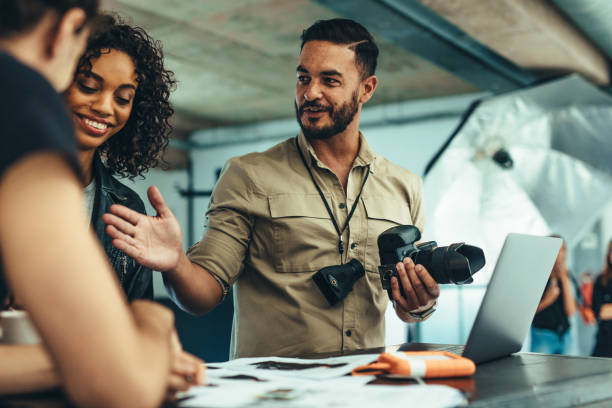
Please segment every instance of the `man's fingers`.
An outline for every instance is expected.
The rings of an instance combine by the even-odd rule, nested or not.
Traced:
[[[108,235],[115,240],[123,241],[126,244],[136,249],[136,240],[131,236],[126,234],[119,230],[113,225],[107,225],[105,230]]]
[[[134,259],[138,262],[142,262],[140,258],[141,253],[140,249],[136,245],[134,239],[124,234],[123,234],[111,225],[108,225],[106,229],[107,234],[113,238],[112,243],[113,246],[126,254],[130,257]]]
[[[405,296],[405,300],[408,308],[405,310],[412,310],[418,307],[418,300],[414,291],[414,289],[407,275],[404,263],[399,262],[396,266],[397,271],[399,277],[398,282],[402,287],[404,291]],[[398,295],[401,297],[401,294]]]
[[[119,204],[113,204],[110,208],[111,213],[121,218],[134,225],[137,224],[141,217],[144,217],[144,215],[138,212]]]
[[[114,227],[121,232],[130,236],[133,237],[135,233],[135,229],[134,225],[129,222],[125,221],[124,219],[113,214],[103,214],[103,221],[110,226]]]
[[[155,186],[151,186],[147,191],[147,194],[150,202],[153,207],[157,212],[159,216],[163,217],[168,216],[172,214],[170,210],[167,206],[159,189]]]
[[[399,262],[396,267],[400,278],[399,281],[402,285],[409,308],[408,310],[413,310],[419,307],[419,301],[417,296],[415,292],[415,289],[407,273],[406,268],[406,263]],[[408,264],[412,263],[412,259],[409,259]]]
[[[401,296],[398,279],[396,277],[392,277],[391,280],[392,296],[395,303],[397,308],[398,307],[405,311],[409,311],[413,309],[408,305],[408,304],[405,298]]]
[[[435,298],[439,298],[440,291],[439,284],[433,278],[429,273],[426,268],[421,265],[416,265],[415,270],[416,273],[419,277],[424,286],[431,297]]]
[[[404,264],[407,276],[414,291],[417,303],[419,307],[425,304],[431,300],[431,297],[428,292],[420,278],[417,274],[415,270],[415,266],[412,260],[408,260]]]
[[[140,256],[140,250],[137,248],[129,244],[122,240],[118,239],[113,239],[112,244],[113,246],[123,252],[127,255],[132,258],[137,262],[142,263]]]

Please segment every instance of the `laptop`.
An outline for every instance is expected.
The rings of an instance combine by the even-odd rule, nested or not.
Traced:
[[[492,275],[465,346],[438,347],[426,345],[428,350],[441,350],[454,352],[472,360],[477,364],[507,356],[520,350],[531,325],[536,310],[561,247],[562,242],[561,238],[535,236],[522,234],[510,233],[506,239]],[[423,350],[423,346],[415,345],[414,350]],[[409,346],[401,350],[409,351],[414,349]]]

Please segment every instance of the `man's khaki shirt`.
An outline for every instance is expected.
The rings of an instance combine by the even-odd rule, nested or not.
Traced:
[[[310,143],[301,133],[298,138],[300,148],[337,221],[339,228],[343,226],[358,195],[369,164],[370,173],[353,216],[343,234],[345,250],[341,261],[338,249],[338,236],[323,202],[296,148],[295,138],[289,139],[262,153],[253,153],[230,159],[224,169],[212,196],[207,213],[207,229],[201,241],[188,250],[189,258],[212,274],[226,290],[234,284],[234,314],[230,358],[267,355],[288,356],[327,352],[335,352],[383,346],[385,333],[384,313],[389,299],[381,285],[378,272],[379,259],[377,241],[379,234],[390,227],[402,224],[414,224],[422,231],[424,222],[421,179],[416,175],[374,153],[361,134],[360,149],[349,175],[346,194],[337,176],[318,159]],[[313,275],[323,267],[345,263],[351,259],[358,259],[365,266],[365,276],[355,282],[353,289],[344,300],[331,307],[312,279]]]

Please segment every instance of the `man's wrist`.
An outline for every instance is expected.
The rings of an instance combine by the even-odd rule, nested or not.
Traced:
[[[173,268],[168,269],[165,273],[174,277],[180,276],[180,275],[184,274],[186,270],[188,270],[191,263],[185,252],[181,250],[178,256],[177,261]]]
[[[437,299],[429,308],[422,310],[417,309],[414,311],[408,311],[407,314],[410,318],[415,320],[416,321],[423,321],[430,317],[435,311],[436,309],[437,303]]]

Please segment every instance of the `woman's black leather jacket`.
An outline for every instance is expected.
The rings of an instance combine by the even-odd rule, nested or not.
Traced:
[[[102,214],[109,212],[111,204],[120,204],[139,212],[145,214],[145,208],[143,202],[136,193],[113,177],[110,172],[103,164],[97,153],[93,161],[93,175],[96,187],[91,224],[99,239],[129,301],[137,299],[153,299],[153,288],[152,271],[148,268],[143,267],[123,252],[112,246],[112,238],[105,233],[106,224],[102,220]]]

